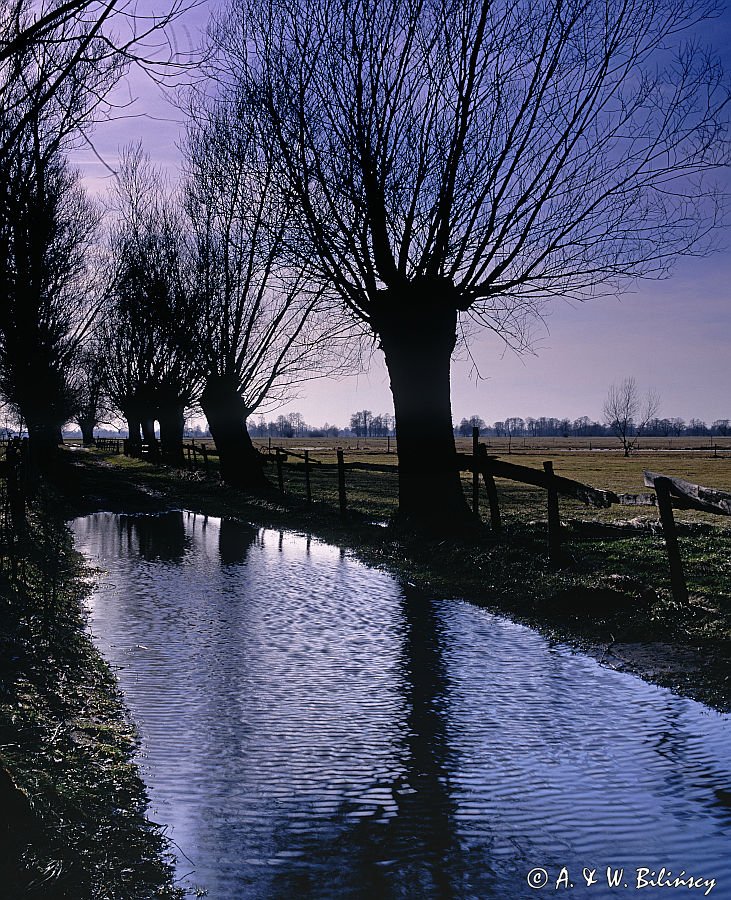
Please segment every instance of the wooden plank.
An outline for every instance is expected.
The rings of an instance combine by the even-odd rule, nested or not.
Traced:
[[[502,529],[498,495],[496,485],[493,477],[485,472],[484,468],[481,468],[482,475],[489,503],[491,527],[494,532],[500,533]],[[480,445],[478,449],[478,454],[481,458],[487,456],[487,450],[485,445]]]
[[[481,455],[478,463],[482,473],[533,485],[546,490],[550,487],[546,472],[526,466],[505,462],[493,456]],[[552,485],[559,494],[573,497],[587,504],[600,508],[607,508],[618,501],[615,492],[596,489],[585,484],[554,474],[552,478]],[[472,457],[465,454],[457,454],[461,471],[472,471]]]
[[[617,494],[617,498],[616,502],[621,505],[628,506],[657,506],[656,494],[644,493],[642,494]]]
[[[731,493],[691,483],[682,479],[663,475],[649,471],[644,471],[644,485],[657,488],[657,480],[662,479],[666,482],[669,494],[672,499],[673,507],[684,509],[691,509],[723,515],[731,515]]]

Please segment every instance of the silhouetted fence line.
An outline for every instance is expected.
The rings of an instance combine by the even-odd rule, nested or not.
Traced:
[[[121,453],[123,449],[123,439],[119,438],[112,438],[100,437],[95,439],[95,446],[100,450],[117,454]]]
[[[481,521],[479,479],[483,482],[489,506],[489,519],[492,530],[497,536],[503,529],[496,479],[504,479],[546,491],[547,546],[550,563],[557,566],[564,564],[560,515],[560,498],[565,497],[598,509],[607,509],[614,505],[637,507],[657,506],[669,561],[672,593],[676,600],[687,600],[687,590],[672,509],[691,510],[731,517],[731,493],[648,471],[644,473],[644,484],[654,489],[652,493],[624,493],[602,489],[556,474],[551,461],[544,461],[542,469],[507,461],[489,452],[473,433],[473,453],[457,453],[458,471],[472,473],[471,486],[472,506],[476,518]],[[297,450],[269,445],[259,450],[265,462],[274,464],[278,489],[281,494],[292,493],[293,476],[302,476],[305,503],[312,505],[318,486],[322,497],[334,502],[333,492],[337,490],[337,501],[341,515],[348,516],[349,496],[354,490],[353,478],[357,473],[389,475],[393,477],[393,491],[383,495],[392,498],[398,487],[398,466],[385,463],[347,460],[346,447],[335,448],[335,463],[313,458],[313,452],[333,453],[331,448],[301,448]],[[204,466],[207,475],[210,471],[210,457],[216,455],[215,446],[192,442],[184,444],[185,459],[190,467]],[[159,446],[123,441],[126,454],[159,459]],[[383,481],[376,479],[355,492],[361,496],[374,496]],[[288,462],[290,457],[299,462]]]
[[[644,481],[646,486],[654,487],[669,560],[673,597],[680,602],[688,601],[687,589],[674,519],[673,508],[702,511],[714,514],[731,516],[731,494],[682,480],[649,471],[644,471]]]
[[[158,460],[160,457],[159,441],[141,441],[127,438],[123,440],[123,454],[128,457],[142,459]]]
[[[612,505],[658,507],[668,557],[672,594],[677,601],[687,600],[687,591],[672,509],[694,510],[721,515],[731,515],[731,494],[652,472],[644,472],[645,485],[654,488],[654,493],[622,493],[601,489],[555,474],[552,461],[544,461],[542,470],[506,461],[488,453],[485,445],[475,441],[472,454],[457,454],[459,472],[472,472],[472,499],[475,516],[481,521],[479,505],[479,477],[483,480],[488,501],[491,527],[496,534],[502,533],[500,505],[495,478],[504,479],[542,489],[546,492],[547,536],[548,557],[553,565],[560,566],[564,563],[560,514],[560,497],[566,497],[597,509],[609,509]],[[323,476],[329,471],[336,473],[338,503],[341,515],[347,516],[350,485],[349,473],[392,473],[397,484],[398,466],[357,461],[347,463],[344,448],[337,448],[335,464],[318,461],[318,470]],[[278,484],[281,493],[285,493],[285,465],[288,455],[304,459],[305,467],[293,463],[289,472],[304,468],[306,503],[313,503],[309,451],[299,454],[280,448],[273,448],[269,457],[276,462]]]
[[[559,495],[568,496],[599,508],[606,508],[614,504],[658,507],[668,558],[673,596],[676,601],[687,602],[688,595],[673,512],[674,508],[731,516],[731,493],[726,492],[649,471],[644,472],[644,485],[655,488],[655,494],[623,494],[597,489],[576,481],[554,475],[552,461],[543,462],[543,471],[508,463],[487,454],[485,446],[476,446],[473,456],[460,455],[460,469],[482,474],[491,503],[491,520],[494,527],[500,528],[499,509],[493,502],[494,477],[506,478],[544,488],[547,493],[548,547],[550,560],[556,564],[561,563],[561,546],[559,504]],[[475,514],[479,517],[478,494],[474,492]]]
[[[208,475],[210,471],[209,455],[210,449],[204,443],[197,444],[193,439],[188,443],[183,442],[183,452],[186,460],[189,467],[196,468],[199,466],[199,459],[201,465]]]

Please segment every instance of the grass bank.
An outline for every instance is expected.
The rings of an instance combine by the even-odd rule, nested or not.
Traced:
[[[308,533],[345,547],[367,563],[383,568],[428,593],[465,598],[535,627],[548,636],[594,655],[602,664],[629,672],[725,711],[731,708],[731,530],[691,519],[680,526],[681,544],[690,590],[689,604],[677,604],[671,597],[663,537],[654,520],[654,512],[629,524],[567,517],[564,525],[567,566],[553,569],[547,561],[545,523],[533,495],[513,494],[504,534],[497,538],[487,527],[459,540],[434,540],[373,521],[394,506],[392,497],[372,510],[352,509],[344,520],[338,515],[336,494],[308,506],[294,489],[281,498],[275,491],[254,498],[222,486],[215,476],[88,451],[67,452],[68,464],[63,477],[68,515],[100,510],[151,511],[165,507],[184,508],[210,515],[237,517],[259,525]]]
[[[91,574],[74,551],[56,500],[45,491],[30,511],[30,539],[12,579],[9,570],[0,574],[0,892],[6,898],[43,898],[49,900],[146,900],[150,898],[179,898],[183,894],[175,888],[163,834],[145,818],[147,795],[133,760],[136,744],[135,732],[128,722],[113,674],[94,647],[85,628],[83,601],[88,591]]]

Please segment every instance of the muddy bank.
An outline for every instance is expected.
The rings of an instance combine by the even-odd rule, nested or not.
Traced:
[[[114,676],[89,639],[82,605],[91,575],[71,548],[69,534],[46,503],[42,515],[32,512],[31,540],[35,529],[53,533],[54,558],[45,560],[37,551],[28,555],[23,583],[0,575],[0,881],[3,897],[81,900],[106,897],[124,900],[182,897],[174,885],[164,834],[146,819],[147,795],[133,760],[136,746],[135,733],[127,718]],[[57,574],[52,585],[48,582],[45,563]]]

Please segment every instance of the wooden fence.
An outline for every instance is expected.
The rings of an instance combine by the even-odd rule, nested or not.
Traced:
[[[559,497],[567,497],[599,509],[606,509],[613,505],[632,506],[657,506],[669,561],[672,593],[676,600],[686,601],[688,596],[679,547],[673,509],[693,510],[731,517],[731,494],[651,471],[644,472],[644,483],[655,492],[631,494],[600,489],[566,477],[555,475],[552,461],[544,461],[542,470],[508,461],[487,453],[487,447],[479,442],[478,434],[473,433],[473,454],[456,454],[459,472],[472,472],[472,504],[475,515],[479,518],[479,482],[481,477],[488,498],[490,524],[496,534],[502,532],[502,525],[499,498],[495,478],[504,479],[540,488],[546,492],[547,532],[548,557],[553,565],[563,565]],[[398,475],[398,467],[387,464],[360,462],[347,462],[343,448],[336,449],[336,464],[323,462],[313,457],[310,450],[297,451],[270,446],[260,451],[265,460],[275,465],[278,489],[285,494],[284,466],[290,456],[301,460],[306,503],[313,503],[313,472],[316,468],[321,473],[336,470],[338,504],[342,516],[348,512],[348,473],[357,471]],[[210,456],[215,454],[215,448],[191,441],[182,445],[185,459],[190,467],[203,467],[208,475],[210,468]],[[123,441],[125,454],[159,459],[159,446]]]
[[[100,450],[117,454],[122,454],[124,442],[122,438],[105,438],[101,437],[95,439],[95,446]]]
[[[645,485],[654,489],[653,493],[628,494],[599,489],[575,480],[555,475],[552,461],[544,461],[542,470],[506,461],[487,452],[487,448],[475,439],[472,454],[457,454],[459,471],[472,473],[472,502],[475,515],[479,518],[479,479],[482,478],[489,503],[490,523],[495,534],[502,531],[500,507],[495,478],[504,479],[544,489],[546,496],[548,556],[552,564],[559,566],[565,561],[562,549],[559,497],[567,497],[599,509],[606,509],[613,505],[632,506],[657,506],[659,513],[669,562],[672,594],[676,600],[687,601],[688,596],[679,547],[673,509],[694,510],[731,517],[731,494],[649,471],[644,472]],[[341,514],[346,515],[348,507],[348,473],[356,470],[397,474],[398,467],[385,464],[358,462],[346,463],[343,449],[337,449],[337,462],[335,466],[310,459],[309,450],[298,453],[274,447],[264,456],[275,463],[280,493],[285,493],[284,464],[290,455],[304,460],[305,495],[308,503],[312,502],[311,472],[313,464],[325,469],[337,469],[338,499]]]
[[[103,444],[97,439],[97,448],[123,454],[128,457],[144,459],[151,461],[158,461],[162,459],[161,447],[158,441],[144,442],[127,439],[120,440],[110,439]],[[209,456],[214,451],[203,443],[197,444],[192,441],[182,443],[182,461],[192,468],[202,467],[208,475],[210,471]]]

